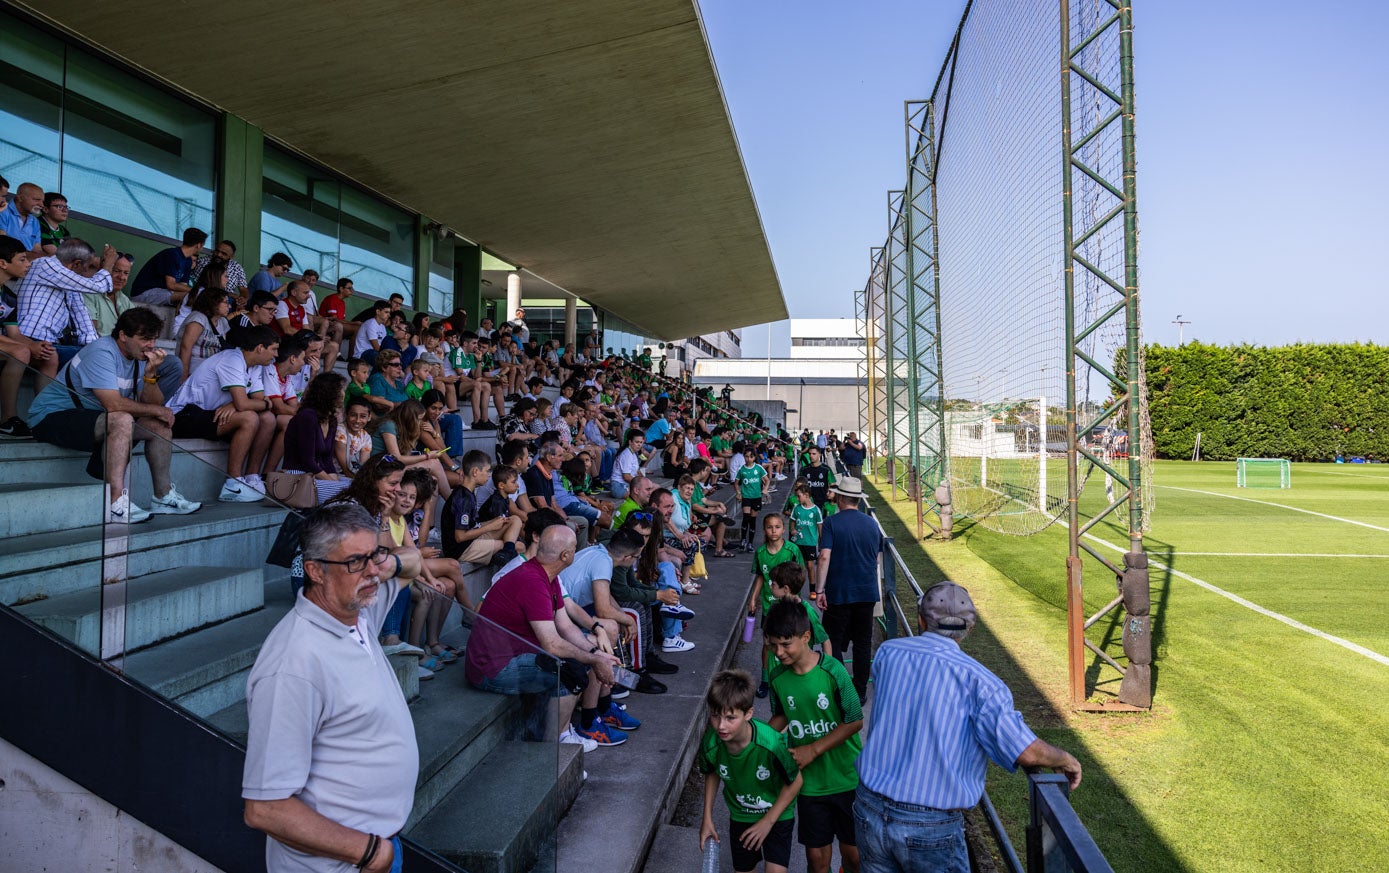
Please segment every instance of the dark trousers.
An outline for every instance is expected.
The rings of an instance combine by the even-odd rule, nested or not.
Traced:
[[[853,681],[861,700],[865,696],[871,668],[873,628],[875,601],[834,605],[829,605],[823,616],[823,625],[835,652],[842,661],[851,641],[853,648]]]

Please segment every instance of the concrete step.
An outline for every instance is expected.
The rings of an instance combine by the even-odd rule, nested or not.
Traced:
[[[545,846],[553,842],[557,827],[583,784],[583,751],[577,745],[507,741],[495,747],[427,817],[406,832],[406,836],[472,873],[513,873],[530,869]]]
[[[102,524],[106,507],[104,503],[105,491],[101,483],[84,476],[84,481],[72,485],[62,481],[0,484],[0,504],[7,508],[0,516],[0,535],[8,541],[33,534],[62,530],[80,526],[98,526]]]
[[[192,552],[204,565],[260,567],[284,516],[284,510],[262,504],[234,504],[213,501],[191,515],[154,515],[146,522],[128,527],[128,536],[114,536],[119,528],[94,525],[32,534],[11,539],[0,559],[0,603],[14,604],[90,588],[104,577],[121,576],[120,559],[125,559],[124,576],[131,578],[183,566]]]
[[[293,601],[288,581],[277,578],[264,585],[264,608],[181,637],[163,642],[128,656],[124,663],[125,674],[196,715],[204,718],[244,700],[246,679],[267,635],[292,607]]]
[[[126,652],[258,609],[263,605],[264,576],[260,568],[190,566],[153,574],[105,586],[104,593],[110,602],[125,602],[124,636]],[[104,592],[95,590],[76,592],[27,604],[17,609],[29,619],[52,630],[87,651],[99,652],[103,615],[98,598]]]

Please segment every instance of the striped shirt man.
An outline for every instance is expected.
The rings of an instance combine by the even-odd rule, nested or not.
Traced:
[[[74,272],[60,262],[55,255],[34,260],[18,289],[18,326],[21,334],[35,341],[58,342],[69,324],[75,329],[80,346],[97,340],[98,336],[82,295],[105,295],[112,290],[111,274],[103,268],[89,278]]]
[[[1014,706],[1011,692],[999,678],[961,650],[955,640],[930,632],[916,637],[890,640],[881,646],[872,663],[874,703],[865,728],[867,739],[856,766],[863,786],[894,801],[944,810],[972,808],[983,794],[987,758],[1012,773],[1020,756],[1036,738]]]

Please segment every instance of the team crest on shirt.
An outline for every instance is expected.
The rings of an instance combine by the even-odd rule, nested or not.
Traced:
[[[827,710],[830,704],[827,695],[822,692],[817,696],[816,705],[822,710]]]
[[[787,695],[786,702],[787,709],[794,709],[796,705],[794,696]]]
[[[767,780],[771,775],[770,770],[763,765],[759,765],[756,771],[756,776],[758,780],[763,781]]]
[[[729,772],[727,766],[724,764],[720,764],[718,768],[721,778],[726,780],[729,776]]]

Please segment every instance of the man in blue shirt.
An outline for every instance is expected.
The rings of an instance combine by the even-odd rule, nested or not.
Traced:
[[[249,292],[263,291],[278,295],[280,284],[279,279],[287,273],[292,267],[292,261],[289,256],[281,252],[275,252],[264,267],[249,280],[248,286]]]
[[[860,479],[845,476],[831,487],[830,492],[838,511],[823,521],[819,543],[816,593],[821,608],[825,610],[823,624],[837,655],[846,652],[851,639],[853,646],[853,679],[860,698],[865,700],[872,656],[873,610],[880,596],[877,567],[882,535],[876,521],[857,509],[863,493]]]
[[[668,406],[662,418],[655,420],[645,433],[646,444],[657,449],[664,449],[666,442],[666,438],[674,427],[675,413],[674,409]]]
[[[181,245],[163,250],[146,262],[133,281],[131,299],[136,302],[157,305],[178,306],[191,289],[190,281],[195,259],[201,253],[208,234],[194,227],[184,231]]]
[[[19,185],[15,192],[14,201],[12,205],[0,212],[0,232],[20,241],[33,258],[42,257],[40,220],[36,215],[44,201],[44,192],[40,186],[30,182],[26,182]]]
[[[967,873],[970,869],[961,811],[977,805],[984,789],[986,765],[990,759],[1011,773],[1019,766],[1052,768],[1065,774],[1073,791],[1081,783],[1081,765],[1072,755],[1037,738],[1014,707],[1011,692],[999,678],[960,649],[960,643],[976,623],[976,611],[966,589],[945,580],[925,591],[918,604],[919,636],[891,640],[880,646],[872,670],[876,698],[865,727],[866,740],[856,765],[860,780],[853,807],[861,873]]]

